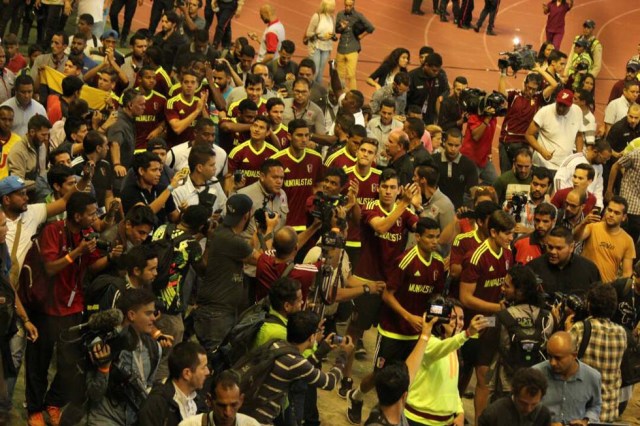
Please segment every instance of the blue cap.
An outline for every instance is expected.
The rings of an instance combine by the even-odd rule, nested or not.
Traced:
[[[17,176],[12,175],[0,180],[0,197],[7,195],[25,188],[28,186],[23,179]]]
[[[101,39],[113,38],[116,40],[120,39],[119,38],[119,36],[118,32],[112,29],[106,31],[102,34]]]

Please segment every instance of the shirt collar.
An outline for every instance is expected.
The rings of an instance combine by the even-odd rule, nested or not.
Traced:
[[[184,394],[180,388],[178,387],[174,381],[172,381],[175,390],[174,399],[179,405],[187,406],[188,404],[196,398],[197,394],[195,391],[188,395]]]
[[[462,154],[459,152],[455,159],[451,161],[449,161],[447,157],[446,156],[444,151],[441,151],[441,161],[445,163],[450,162],[454,163],[458,164],[460,161]]]

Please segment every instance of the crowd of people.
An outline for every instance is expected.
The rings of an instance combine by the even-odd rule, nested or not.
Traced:
[[[640,279],[635,246],[640,236],[640,104],[640,58],[630,55],[625,76],[612,87],[602,123],[594,116],[596,80],[602,65],[602,43],[594,36],[595,20],[586,20],[567,54],[559,50],[572,0],[545,2],[546,38],[519,89],[507,89],[508,67],[502,65],[495,88],[474,88],[463,74],[450,80],[437,46],[420,48],[417,68],[410,65],[411,51],[400,46],[388,54],[365,82],[376,90],[368,100],[357,88],[357,65],[362,40],[376,28],[350,0],[337,13],[335,0],[322,0],[304,34],[305,53],[289,38],[273,4],[258,7],[265,31],[232,38],[232,20],[243,11],[243,0],[154,0],[148,28],[131,30],[137,1],[113,0],[107,14],[99,0],[25,2],[10,0],[0,14],[0,415],[0,425],[11,423],[22,409],[14,404],[17,377],[24,375],[27,425],[320,425],[317,389],[338,390],[349,423],[372,425],[582,425],[619,419],[640,377],[624,363],[637,361]],[[451,1],[456,25],[470,29],[473,0]],[[491,36],[499,1],[488,0],[474,27],[477,33],[488,15]],[[465,413],[462,400],[475,373],[474,411]],[[371,362],[370,372],[354,383],[354,360]],[[379,402],[363,417],[365,394],[375,389]],[[434,1],[434,11],[446,22],[448,0]],[[364,346],[363,335],[375,327],[376,349]],[[78,20],[75,34],[64,32],[68,17]],[[36,43],[28,43],[32,21],[36,21]],[[496,137],[500,158],[491,158]],[[419,1],[413,1],[413,13],[422,14]]]

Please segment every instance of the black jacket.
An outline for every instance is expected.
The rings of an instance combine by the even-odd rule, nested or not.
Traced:
[[[174,400],[175,388],[172,379],[168,379],[165,383],[155,385],[138,415],[139,426],[177,426],[183,420],[178,405]],[[198,408],[198,413],[205,413],[208,411],[205,403],[199,395],[194,399]]]

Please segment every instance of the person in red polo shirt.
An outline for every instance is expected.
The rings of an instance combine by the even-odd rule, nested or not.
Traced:
[[[39,331],[39,338],[34,342],[28,341],[26,351],[26,398],[29,424],[44,424],[43,411],[47,411],[52,424],[59,424],[61,409],[74,397],[84,397],[84,395],[73,395],[71,391],[85,388],[82,383],[77,383],[76,380],[84,381],[84,376],[76,374],[76,362],[86,356],[82,351],[84,345],[78,344],[71,345],[62,343],[60,336],[62,332],[81,323],[84,307],[83,280],[86,272],[97,273],[107,267],[112,258],[119,257],[123,251],[123,247],[119,245],[106,255],[97,249],[97,242],[92,226],[97,218],[97,204],[94,197],[84,192],[75,192],[69,198],[66,209],[67,219],[51,223],[45,227],[40,236],[40,246],[46,275],[50,278],[48,298],[42,312],[31,312],[30,318]],[[47,374],[55,345],[57,358],[56,375],[48,390]]]
[[[513,242],[513,252],[514,262],[518,264],[525,265],[532,260],[538,258],[546,251],[544,242],[546,236],[555,225],[555,221],[557,216],[557,211],[556,207],[549,203],[544,202],[535,207],[534,218],[534,232],[530,234],[521,236]]]

